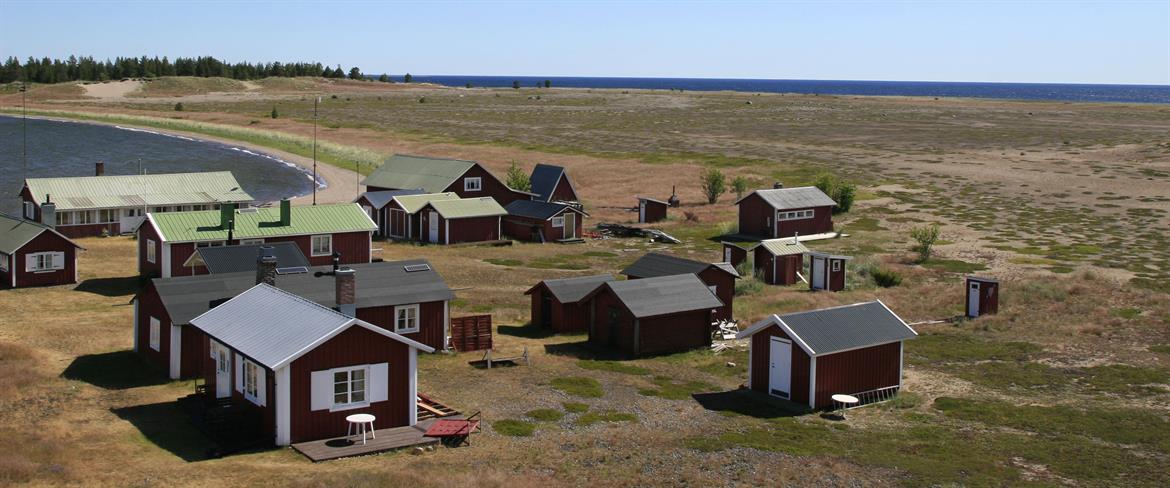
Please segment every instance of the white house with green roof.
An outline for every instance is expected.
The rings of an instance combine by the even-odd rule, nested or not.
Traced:
[[[23,202],[22,214],[24,218],[49,225],[68,237],[96,236],[103,233],[116,234],[134,232],[144,219],[145,214],[181,211],[214,210],[224,203],[231,203],[237,206],[254,201],[253,197],[243,190],[230,171],[213,172],[45,178],[27,178],[20,194]]]
[[[277,207],[235,209],[233,204],[225,204],[218,210],[156,213],[148,213],[145,221],[138,229],[139,270],[142,275],[167,277],[207,273],[200,267],[182,266],[200,247],[277,242],[294,242],[314,267],[330,264],[334,253],[339,253],[340,264],[368,263],[372,260],[372,234],[378,228],[359,204],[349,203],[308,206],[292,206],[286,199]]]

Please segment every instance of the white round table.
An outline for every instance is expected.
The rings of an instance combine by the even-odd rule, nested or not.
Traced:
[[[859,403],[859,399],[851,395],[843,394],[835,394],[830,397],[839,407],[838,409],[841,413],[841,418],[845,419],[845,409],[850,407]]]
[[[377,419],[374,415],[368,414],[354,414],[346,417],[347,424],[347,440],[351,435],[352,431],[355,436],[360,429],[362,437],[362,443],[366,445],[366,435],[369,434],[371,438],[377,439],[374,433],[374,426],[373,422]]]

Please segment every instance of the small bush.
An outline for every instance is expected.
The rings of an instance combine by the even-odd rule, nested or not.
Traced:
[[[576,402],[563,402],[562,405],[566,412],[573,413],[583,413],[588,411],[589,407],[587,404]]]
[[[585,377],[559,377],[553,379],[549,384],[554,388],[568,394],[583,397],[595,398],[602,397],[604,393],[598,381],[594,379]]]
[[[939,238],[940,234],[940,229],[938,224],[932,224],[928,226],[918,227],[911,230],[911,236],[917,243],[913,249],[919,256],[919,262],[926,262],[931,256],[933,246]]]
[[[879,286],[885,288],[895,287],[901,284],[903,279],[901,274],[895,271],[881,268],[872,271],[871,275],[875,283]]]
[[[177,102],[174,106],[174,111],[180,111],[178,112],[184,111],[184,107],[182,103],[181,102]]]
[[[526,413],[527,417],[540,421],[544,421],[553,422],[561,420],[565,414],[559,410],[547,408],[532,410]]]
[[[734,293],[735,296],[742,296],[754,294],[761,292],[764,287],[764,283],[754,277],[741,279],[736,281]]]
[[[637,421],[637,416],[631,413],[611,411],[602,412],[590,412],[583,415],[576,421],[576,425],[585,426],[592,425],[599,422],[628,422]]]
[[[273,120],[278,118],[278,112],[276,107],[274,106],[271,111],[270,116]]]
[[[535,424],[526,421],[511,419],[506,419],[492,423],[493,430],[503,435],[518,437],[528,437],[532,436],[536,428]]]
[[[701,175],[701,186],[703,193],[707,199],[709,204],[715,204],[718,200],[719,196],[726,192],[725,177],[721,172],[713,168],[707,168]]]

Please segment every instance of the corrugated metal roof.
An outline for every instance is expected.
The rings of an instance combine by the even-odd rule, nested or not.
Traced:
[[[200,258],[211,274],[246,272],[255,272],[257,260],[263,247],[272,247],[271,253],[277,260],[277,268],[302,267],[307,267],[311,264],[294,242],[277,242],[264,244],[206,247],[196,248]]]
[[[416,195],[423,194],[423,190],[416,189],[414,190],[391,190],[364,192],[361,196],[365,198],[375,209],[381,209],[392,200],[393,197],[398,196]]]
[[[565,304],[577,302],[606,282],[616,281],[615,277],[609,274],[569,278],[544,280],[542,282],[561,303]],[[536,287],[526,292],[526,294],[530,294]]]
[[[47,231],[56,233],[56,231],[42,224],[35,222],[0,213],[0,252],[11,255],[43,232]],[[76,247],[81,248],[75,242],[61,235],[68,241]],[[9,266],[15,266],[11,262]]]
[[[547,202],[551,199],[552,194],[565,171],[563,167],[542,163],[538,163],[535,167],[530,177],[531,189],[531,193],[538,195],[537,200]]]
[[[430,193],[440,192],[446,189],[471,168],[476,165],[474,161],[396,154],[388,159],[372,173],[362,181],[362,185],[396,189],[421,189]]]
[[[824,309],[773,316],[740,333],[741,337],[749,336],[775,323],[795,335],[794,339],[810,354],[817,356],[915,338],[918,334],[880,301],[873,301]]]
[[[757,190],[751,193],[758,195],[771,206],[777,209],[793,209],[826,206],[836,206],[835,202],[818,188],[811,187],[803,187]],[[744,199],[740,199],[737,204]]]
[[[681,274],[679,275],[609,282],[604,285],[609,287],[623,304],[638,318],[643,318],[673,313],[716,308],[724,305],[698,277],[692,274]]]
[[[770,253],[775,256],[784,256],[808,253],[810,250],[800,242],[796,242],[791,238],[781,238],[762,241],[757,246],[753,246],[753,249],[758,246],[762,246]]]
[[[48,194],[59,210],[71,210],[154,205],[203,204],[222,202],[249,202],[255,199],[243,190],[230,171],[186,173],[52,178],[29,178],[25,182],[34,198],[41,200]]]
[[[470,198],[446,200],[436,200],[428,202],[443,218],[448,219],[499,216],[507,215],[507,211],[492,197],[479,197],[477,198]]]
[[[424,207],[428,203],[432,201],[460,199],[459,195],[452,192],[445,192],[443,193],[431,193],[412,195],[396,196],[392,198],[409,214],[415,214]]]
[[[508,215],[543,220],[547,220],[567,209],[573,209],[569,205],[539,201],[527,200],[517,200],[510,203],[506,208]]]
[[[429,264],[426,260],[416,259],[402,261],[356,264],[347,266],[355,271],[355,303],[358,309],[363,308],[451,300],[455,296],[439,273],[433,270],[406,272],[405,266]],[[243,272],[152,279],[152,282],[174,324],[182,324],[207,311],[211,302],[230,298],[255,285],[255,270]],[[330,308],[335,305],[335,281],[329,276],[315,277],[313,272],[330,270],[329,265],[310,269],[309,273],[277,276],[275,286]]]
[[[650,197],[646,197],[638,196],[639,197],[635,197],[639,200],[643,200],[653,202],[660,204],[669,206],[669,202]]]
[[[719,264],[706,263],[659,253],[648,253],[620,272],[627,276],[643,278],[684,274],[698,274],[713,266],[738,277],[740,275],[729,265],[723,266]]]
[[[279,226],[280,209],[276,207],[242,210],[236,210],[233,239],[261,238],[296,235],[325,234],[340,232],[373,231],[377,228],[366,212],[354,203],[309,206],[291,206],[290,226]],[[228,230],[220,227],[220,210],[206,211],[149,213],[148,219],[152,220],[160,231],[162,240],[168,242],[181,242],[226,240]]]

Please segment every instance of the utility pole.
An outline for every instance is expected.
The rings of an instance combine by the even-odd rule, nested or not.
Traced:
[[[22,82],[20,89],[22,97],[22,169],[23,177],[27,180],[28,176],[27,155],[27,117],[26,100],[27,82]]]
[[[313,183],[313,205],[317,205],[317,189],[318,185],[317,164],[317,157],[316,153],[317,145],[317,128],[318,106],[321,99],[318,95],[314,101],[313,126]]]

